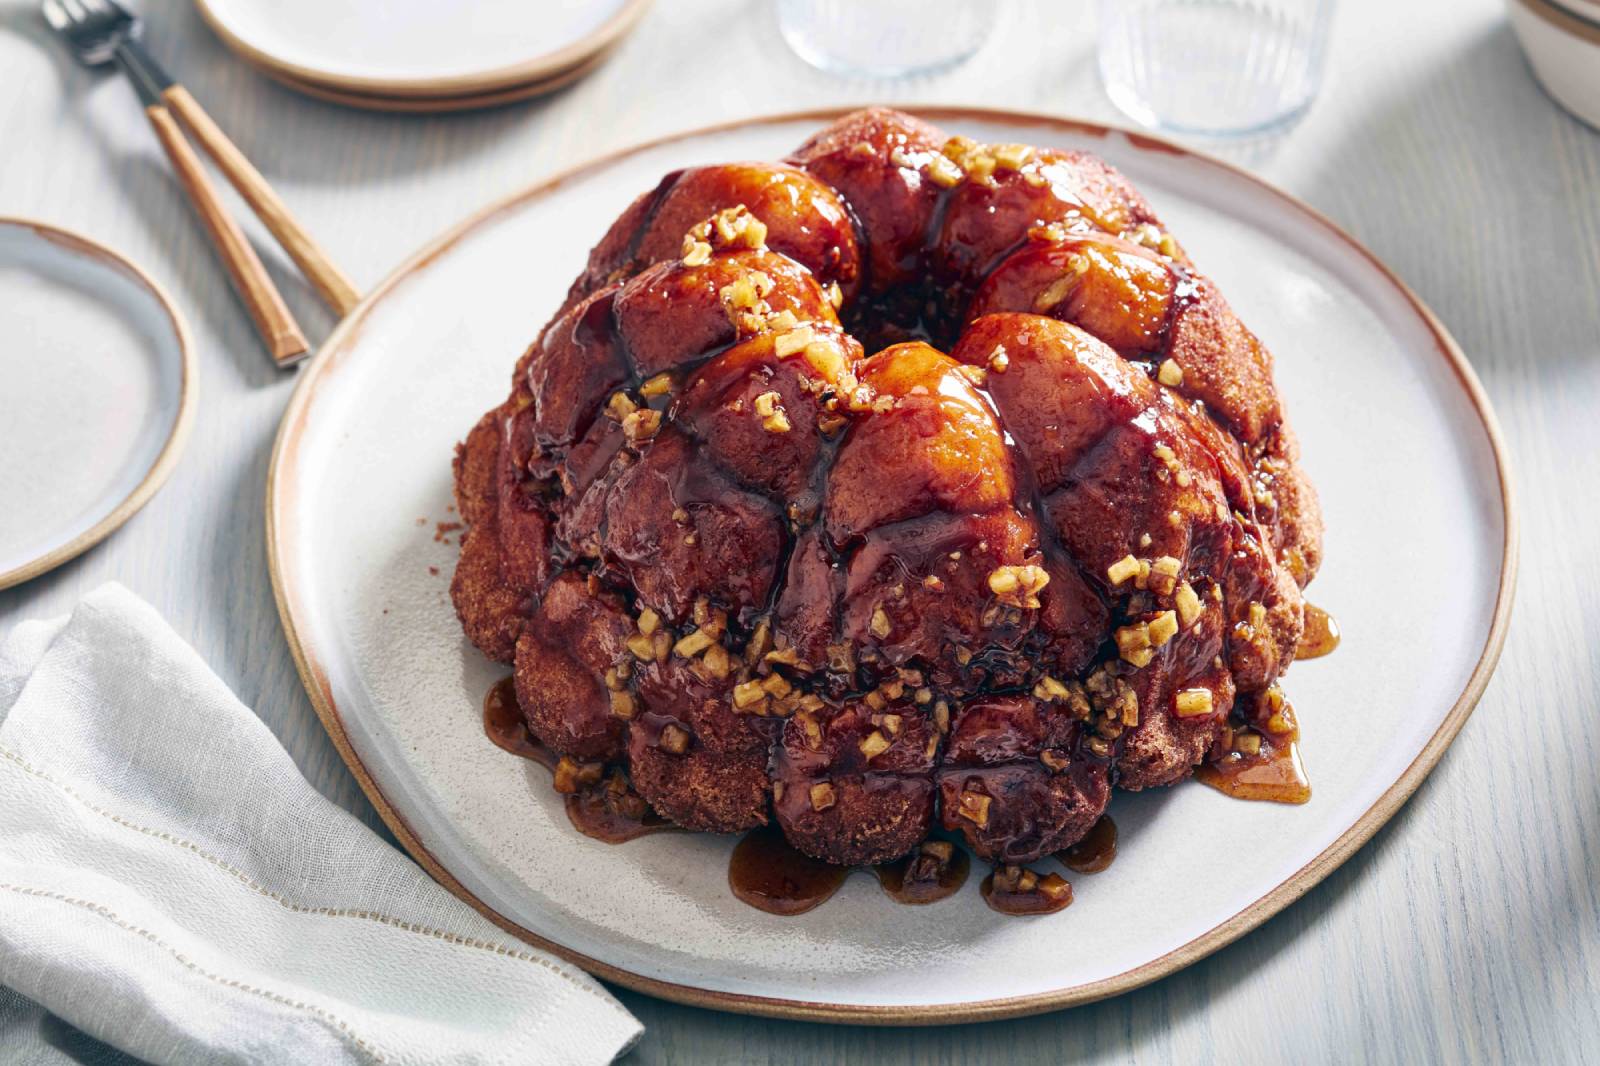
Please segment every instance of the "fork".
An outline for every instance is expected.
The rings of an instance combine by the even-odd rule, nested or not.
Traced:
[[[142,20],[112,0],[43,0],[42,11],[47,22],[68,44],[78,61],[91,68],[113,63],[131,80],[152,126],[277,366],[292,366],[309,352],[308,342],[236,221],[227,213],[217,191],[173,116],[177,115],[307,277],[323,299],[339,315],[347,314],[360,300],[359,292],[294,218],[275,191],[183,86],[174,82],[141,44]]]

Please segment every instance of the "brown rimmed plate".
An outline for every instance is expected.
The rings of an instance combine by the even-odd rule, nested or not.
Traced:
[[[611,46],[569,68],[532,82],[494,91],[458,96],[443,96],[431,98],[350,93],[298,81],[270,68],[257,67],[260,72],[292,90],[328,103],[365,110],[399,114],[434,114],[495,108],[540,97],[568,87],[598,69],[614,52],[616,46]]]
[[[1472,369],[1433,314],[1371,254],[1315,211],[1245,172],[1155,138],[1080,122],[1009,112],[933,109],[923,115],[969,137],[1092,149],[1122,167],[1276,355],[1278,379],[1327,513],[1327,560],[1312,597],[1341,620],[1346,639],[1334,657],[1294,666],[1285,684],[1300,713],[1314,798],[1301,808],[1237,802],[1198,785],[1114,798],[1120,854],[1109,871],[1076,878],[1076,903],[1048,919],[1005,919],[981,904],[976,884],[930,908],[893,906],[869,878],[852,878],[832,901],[798,918],[776,918],[736,902],[725,885],[731,838],[671,833],[608,848],[573,832],[541,769],[493,748],[481,733],[481,698],[500,673],[462,639],[446,591],[455,553],[449,463],[452,445],[505,392],[512,363],[558,303],[591,245],[632,196],[678,165],[780,156],[838,112],[777,116],[670,137],[584,164],[481,211],[427,246],[366,297],[305,370],[278,437],[266,499],[270,561],[285,628],[311,698],[341,753],[390,827],[431,874],[503,927],[622,985],[692,1005],[813,1020],[915,1024],[1007,1017],[1085,1002],[1149,983],[1231,942],[1298,898],[1364,843],[1401,805],[1442,756],[1484,689],[1503,642],[1515,580],[1516,526],[1501,436]],[[1428,604],[1426,646],[1420,642],[1412,604]]]
[[[475,96],[512,90],[559,75],[620,41],[641,19],[651,0],[457,0],[451,3],[422,0],[194,0],[201,15],[224,44],[248,62],[292,84],[313,86],[336,93],[426,99]]]
[[[49,571],[91,548],[121,526],[157,492],[177,464],[194,418],[197,371],[189,329],[162,287],[122,255],[84,236],[39,221],[0,217],[0,336],[6,337],[0,356],[0,586],[6,588]]]

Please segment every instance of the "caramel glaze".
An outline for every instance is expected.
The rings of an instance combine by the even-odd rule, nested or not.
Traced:
[[[625,777],[617,777],[567,795],[565,805],[569,821],[584,835],[606,843],[619,844],[653,833],[679,830],[673,823],[657,814],[637,793],[627,786]],[[613,770],[614,774],[621,775],[621,770]]]
[[[648,804],[616,777],[608,777],[565,796],[565,808],[570,822],[580,833],[606,843],[619,844],[638,837],[676,828],[649,808]],[[515,695],[514,678],[508,677],[496,683],[485,696],[483,716],[485,734],[492,742],[504,750],[554,770],[560,760],[556,753],[536,740],[529,731]]]
[[[484,729],[488,738],[503,750],[538,763],[553,771],[558,761],[558,755],[531,736],[516,697],[513,677],[508,676],[495,683],[485,697],[483,713]]]
[[[1301,760],[1297,741],[1263,741],[1260,753],[1252,756],[1232,751],[1219,760],[1200,767],[1196,773],[1197,780],[1235,798],[1291,804],[1303,804],[1311,798],[1311,787]]]
[[[798,851],[777,827],[771,825],[748,832],[735,847],[729,866],[729,885],[736,897],[755,908],[781,916],[799,915],[817,907],[838,891],[854,868],[817,860]],[[952,844],[949,862],[917,850],[899,860],[870,867],[886,894],[896,902],[911,905],[932,904],[957,893],[964,885],[970,871],[970,858],[965,850]]]
[[[759,910],[778,915],[791,916],[807,912],[829,899],[844,883],[851,869],[806,856],[793,847],[777,826],[769,825],[747,833],[735,848],[730,863],[728,877],[730,887],[736,897]]]
[[[1295,655],[1296,661],[1314,659],[1330,654],[1339,646],[1341,637],[1339,627],[1335,619],[1323,609],[1306,602],[1304,609],[1304,627]]]
[[[1056,853],[1055,858],[1069,869],[1077,873],[1095,873],[1107,869],[1116,858],[1117,828],[1109,815],[1103,815],[1080,841]]]
[[[1299,751],[1299,729],[1293,708],[1275,685],[1244,710],[1243,720],[1237,720],[1218,740],[1206,764],[1196,770],[1196,779],[1235,798],[1300,805],[1311,799],[1311,788]],[[1307,602],[1304,607],[1304,630],[1296,651],[1295,661],[1319,658],[1337,649],[1341,638],[1338,624],[1328,612]],[[1238,737],[1259,737],[1259,750],[1241,750]]]
[[[936,902],[954,894],[964,886],[970,871],[970,859],[965,849],[952,845],[951,859],[945,863],[919,849],[898,860],[871,867],[885,893],[898,904],[921,905]]]
[[[984,878],[981,887],[981,893],[987,905],[997,912],[1012,916],[1033,916],[1049,914],[1065,909],[1074,901],[1070,884],[1060,880],[1058,875],[1047,875],[1059,881],[1059,886],[1054,893],[1045,892],[1036,887],[1024,889],[1017,887],[1015,879],[1009,876],[1014,867],[1000,867]]]
[[[1311,788],[1298,749],[1299,732],[1292,708],[1275,686],[1259,700],[1251,723],[1259,729],[1249,729],[1241,723],[1223,733],[1206,764],[1197,769],[1195,779],[1234,798],[1290,804],[1303,804],[1311,798]],[[1258,751],[1240,750],[1240,736],[1260,739]]]

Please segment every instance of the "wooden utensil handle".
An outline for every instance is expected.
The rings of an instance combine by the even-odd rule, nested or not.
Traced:
[[[145,111],[182,184],[218,252],[229,275],[277,365],[286,366],[298,361],[310,349],[307,341],[259,259],[236,222],[226,212],[199,159],[165,106],[151,105]]]
[[[297,221],[270,185],[182,85],[173,84],[162,92],[162,100],[191,130],[199,143],[301,269],[329,306],[342,316],[354,308],[361,298],[359,292]]]

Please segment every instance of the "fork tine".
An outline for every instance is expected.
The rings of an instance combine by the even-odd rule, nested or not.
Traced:
[[[138,20],[122,9],[109,7],[105,0],[41,0],[41,11],[53,30],[63,38],[79,61],[85,66],[99,67],[114,59],[118,48],[132,39],[138,29]]]
[[[43,15],[52,29],[57,32],[65,32],[69,27],[71,22],[70,18],[59,0],[43,0],[41,7]]]

